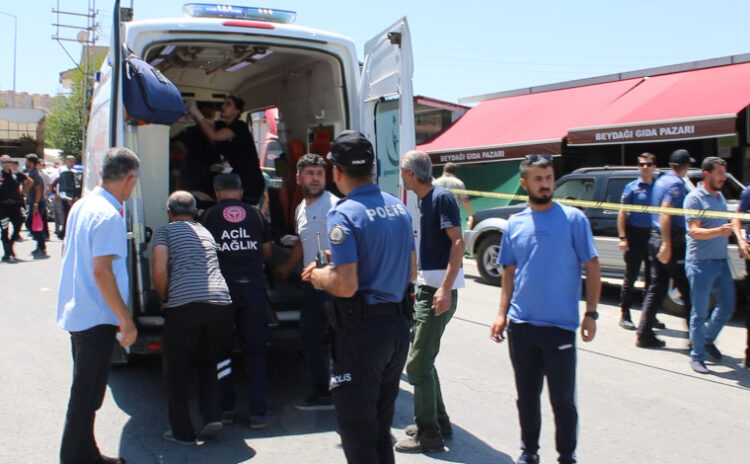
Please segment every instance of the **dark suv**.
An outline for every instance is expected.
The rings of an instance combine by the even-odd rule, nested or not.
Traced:
[[[502,268],[496,263],[501,236],[507,226],[507,220],[511,215],[524,209],[527,204],[521,204],[487,209],[475,212],[473,227],[463,233],[467,254],[476,258],[478,270],[483,281],[490,284],[500,286]],[[640,173],[636,167],[606,167],[581,168],[558,179],[554,195],[555,199],[571,199],[619,203],[625,185],[638,177]],[[594,208],[581,208],[590,221],[602,270],[602,276],[621,279],[624,274],[624,263],[622,253],[618,246],[617,217],[619,211]],[[736,210],[739,197],[744,187],[736,178],[727,173],[727,179],[723,191],[730,211]],[[745,273],[744,261],[740,258],[735,244],[731,244],[729,254],[731,267],[735,280],[743,280]],[[665,305],[666,309],[678,313],[683,310],[679,292],[671,289]],[[702,178],[702,172],[698,169],[691,169],[685,179],[686,187],[692,191]],[[658,170],[654,176],[661,175]]]

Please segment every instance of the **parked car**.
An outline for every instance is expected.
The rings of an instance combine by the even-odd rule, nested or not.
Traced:
[[[476,259],[478,270],[482,280],[488,284],[500,286],[502,268],[497,262],[501,236],[505,230],[510,216],[526,208],[526,203],[514,205],[492,208],[479,211],[475,213],[472,227],[464,232],[464,240],[467,253]],[[555,199],[571,199],[619,203],[622,192],[626,184],[639,177],[639,170],[635,167],[605,167],[581,168],[558,179],[554,195]],[[582,208],[591,225],[602,271],[602,276],[621,279],[625,271],[625,265],[619,245],[617,226],[618,210],[606,210],[595,208]],[[722,189],[730,211],[735,211],[744,186],[728,172],[727,181]],[[731,269],[736,282],[741,282],[745,275],[744,261],[739,256],[736,243],[732,243],[734,239],[730,237],[729,253]],[[666,311],[681,315],[685,310],[679,291],[671,287],[664,304]],[[694,190],[698,182],[702,180],[702,170],[691,168],[685,178],[685,184],[690,191]],[[654,176],[662,174],[658,170]]]

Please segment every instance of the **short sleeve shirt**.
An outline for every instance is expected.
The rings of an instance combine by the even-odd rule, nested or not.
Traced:
[[[419,270],[446,270],[450,257],[451,242],[444,229],[451,227],[460,227],[461,225],[458,205],[452,193],[441,187],[434,187],[419,201],[421,234],[419,252]]]
[[[640,179],[636,179],[625,186],[621,198],[621,203],[624,204],[650,206],[652,198],[653,183],[648,183],[644,182]],[[647,228],[651,228],[651,213],[627,212],[627,223],[636,227]]]
[[[381,191],[377,185],[372,184],[356,188],[338,202],[335,208],[329,211],[327,220],[333,267],[356,261],[359,287],[357,291],[364,294],[367,303],[398,302],[403,300],[409,281],[411,266],[411,252],[415,250],[411,217],[404,204],[394,197]]]
[[[656,206],[660,206],[666,202],[670,206],[676,208],[681,208],[687,193],[687,189],[683,180],[672,170],[660,176],[654,183],[651,205]],[[671,216],[671,227],[676,228],[685,229],[685,220],[683,216],[677,215]],[[651,214],[651,228],[660,229],[659,214]]]
[[[328,213],[338,202],[339,198],[325,190],[322,195],[307,206],[305,199],[296,207],[296,229],[297,233],[300,238],[303,249],[303,264],[306,265],[314,261],[319,250],[324,251],[330,249],[328,238],[327,225],[327,217]]]
[[[20,191],[21,184],[26,177],[24,174],[11,172],[0,171],[0,204],[14,204],[21,200],[22,198]]]
[[[746,187],[741,194],[738,207],[737,212],[744,213],[750,212],[750,187]],[[746,230],[749,233],[745,236],[750,240],[750,222],[744,221]]]
[[[716,260],[724,260],[728,258],[728,237],[723,236],[702,240],[694,239],[686,230],[686,260],[691,261]],[[706,191],[701,182],[697,188],[688,194],[684,201],[683,208],[688,209],[722,211],[727,211],[727,203],[721,191],[715,196]],[[691,216],[686,216],[686,221],[699,220],[702,228],[715,228],[727,223],[728,219]]]
[[[444,174],[438,178],[433,181],[433,186],[441,187],[449,190],[454,189],[465,190],[466,188],[464,182],[459,179],[451,174]],[[464,198],[467,198],[467,196],[463,194],[454,194],[457,201]]]
[[[112,268],[120,295],[127,305],[129,298],[129,282],[127,270],[127,251],[126,228],[122,213],[122,205],[110,192],[97,186],[92,192],[74,204],[69,213],[59,283],[57,306],[57,325],[71,332],[82,331],[98,325],[120,325],[119,319],[104,300],[94,278],[94,258],[113,255]]]
[[[218,246],[218,257],[222,273],[227,281],[234,282],[250,282],[265,289],[265,280],[263,272],[264,258],[262,251],[262,245],[271,241],[270,228],[266,219],[257,208],[234,199],[221,200],[217,205],[208,210],[203,219],[203,224],[213,236]]]
[[[498,262],[505,266],[516,266],[513,279],[514,285],[508,316],[514,322],[545,326],[555,326],[566,330],[575,331],[579,323],[578,301],[581,295],[581,285],[582,265],[597,256],[588,219],[578,209],[556,203],[547,211],[534,211],[528,208],[510,217],[506,232],[502,235],[501,246]]]
[[[154,246],[162,245],[168,247],[168,300],[163,306],[167,308],[181,306],[189,303],[202,302],[226,305],[231,303],[231,298],[227,286],[220,269],[217,254],[218,247],[211,233],[200,224],[194,221],[175,221],[162,226],[154,236],[153,242]]]
[[[41,175],[37,169],[34,169],[29,172],[27,176],[34,182],[33,186],[30,188],[26,194],[27,205],[31,207],[35,201],[36,195],[36,188],[39,187],[42,193],[39,202],[41,206],[45,201],[45,184],[43,179]]]

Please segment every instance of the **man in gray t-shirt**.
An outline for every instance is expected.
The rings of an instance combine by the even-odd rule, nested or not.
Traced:
[[[284,278],[302,261],[303,267],[315,261],[319,254],[324,254],[329,248],[327,225],[327,213],[339,201],[336,196],[325,190],[325,170],[326,164],[321,156],[314,154],[305,154],[297,163],[297,182],[303,192],[303,200],[296,209],[296,230],[299,238],[287,261],[276,269],[276,274]],[[329,390],[330,364],[327,352],[324,348],[324,340],[327,327],[323,306],[329,295],[325,292],[317,290],[305,281],[303,299],[300,318],[300,335],[304,352],[307,358],[313,381],[313,393],[294,407],[303,410],[333,410],[333,404]]]
[[[448,161],[443,168],[443,175],[433,180],[432,185],[444,188],[449,190],[453,189],[466,190],[465,183],[455,176],[457,168],[456,164]],[[469,198],[467,195],[454,193],[456,200],[459,204],[463,204],[469,217],[473,217],[473,212]]]

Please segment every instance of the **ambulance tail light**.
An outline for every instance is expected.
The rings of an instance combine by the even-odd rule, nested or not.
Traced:
[[[183,12],[184,16],[210,18],[225,18],[239,20],[245,20],[288,24],[294,22],[296,16],[296,12],[285,10],[227,5],[200,3],[191,3],[183,5]]]

